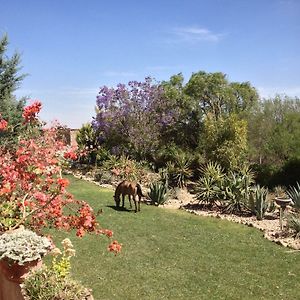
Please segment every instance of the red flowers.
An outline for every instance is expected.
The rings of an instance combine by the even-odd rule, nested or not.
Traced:
[[[59,178],[57,180],[58,185],[59,185],[64,188],[68,186],[69,185],[69,181],[67,179]]]
[[[114,252],[116,256],[121,250],[122,246],[122,244],[119,244],[116,240],[112,242],[108,247],[108,251],[113,252]]]
[[[70,151],[65,152],[64,154],[64,158],[66,159],[77,160],[78,157],[76,153],[70,150]]]
[[[0,116],[0,120],[1,118],[0,123],[0,131],[5,131],[7,129],[7,125],[8,125],[7,121],[3,119],[2,118],[1,113]]]
[[[29,123],[37,120],[37,115],[40,111],[42,106],[42,103],[39,101],[35,101],[30,105],[25,107],[23,111],[23,115],[22,115],[24,119],[24,123]]]

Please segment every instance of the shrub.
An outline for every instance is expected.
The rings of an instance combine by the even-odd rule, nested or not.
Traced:
[[[62,241],[63,249],[62,253],[59,248],[53,249],[52,253],[54,256],[50,267],[45,265],[41,268],[32,272],[25,280],[24,284],[22,286],[22,292],[25,300],[35,299],[40,300],[50,299],[65,300],[73,299],[74,300],[82,300],[87,299],[92,293],[79,282],[73,280],[69,273],[71,268],[70,258],[75,255],[75,251],[71,242],[68,238]]]

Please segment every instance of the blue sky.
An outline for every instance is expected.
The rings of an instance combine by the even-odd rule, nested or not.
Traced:
[[[208,72],[222,72],[227,74],[230,81],[250,81],[258,90],[262,97],[269,97],[277,93],[300,97],[300,0],[161,0],[144,1],[58,0],[0,0],[0,35],[7,33],[10,41],[9,50],[10,55],[16,50],[22,54],[22,71],[29,74],[17,92],[18,96],[26,95],[34,99],[40,99],[43,104],[42,119],[48,122],[55,119],[72,128],[79,128],[82,124],[90,121],[95,114],[94,109],[99,88],[104,85],[113,86],[120,82],[125,83],[131,80],[142,80],[149,75],[158,80],[168,80],[171,75],[182,72],[186,80],[195,72],[202,70]]]

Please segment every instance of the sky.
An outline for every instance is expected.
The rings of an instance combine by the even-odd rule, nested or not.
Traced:
[[[8,57],[16,51],[21,54],[22,73],[29,74],[16,92],[17,97],[27,96],[31,99],[38,99],[44,104],[40,117],[47,122],[57,120],[62,124],[72,128],[79,128],[84,124],[91,121],[95,114],[96,96],[103,85],[112,87],[119,83],[127,83],[132,80],[143,81],[146,76],[151,76],[158,81],[167,80],[173,75],[181,72],[187,82],[194,71],[221,72],[227,74],[228,80],[241,82],[248,81],[257,89],[261,97],[272,97],[276,94],[300,97],[300,0],[142,0],[111,0],[0,0],[0,37],[7,32],[9,40]]]

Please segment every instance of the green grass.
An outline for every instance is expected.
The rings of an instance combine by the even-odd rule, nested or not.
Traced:
[[[114,209],[113,192],[83,181],[69,177],[71,184],[69,189],[77,198],[87,200],[95,210],[103,209],[103,213],[98,217],[102,227],[114,230],[114,238],[124,245],[122,251],[117,257],[106,250],[109,240],[102,236],[87,235],[81,239],[75,237],[74,233],[68,233],[52,231],[57,243],[66,236],[70,237],[73,242],[78,255],[72,260],[72,274],[84,284],[92,288],[95,299],[299,299],[300,295],[300,257],[299,253],[288,253],[287,249],[265,240],[258,230],[241,225],[222,220],[197,216],[178,210],[168,210],[152,206],[142,205],[140,214],[132,211],[118,211]],[[125,206],[129,207],[128,199]]]

